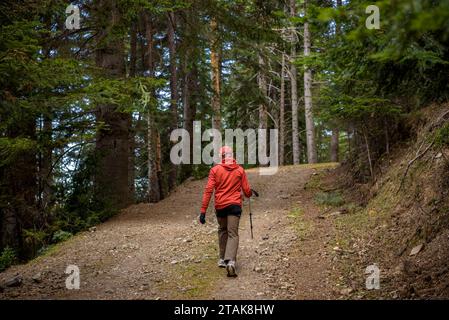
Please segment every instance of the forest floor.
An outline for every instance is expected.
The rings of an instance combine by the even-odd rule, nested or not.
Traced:
[[[240,227],[240,243],[237,265],[238,278],[227,278],[225,270],[217,267],[217,223],[210,204],[205,225],[200,225],[197,220],[205,180],[189,180],[180,186],[164,200],[156,204],[139,204],[131,206],[110,220],[57,245],[48,252],[26,264],[13,266],[0,275],[0,284],[18,275],[23,281],[16,287],[6,287],[0,290],[0,299],[330,299],[349,298],[352,289],[344,287],[338,263],[334,263],[339,255],[336,245],[336,231],[333,219],[323,218],[323,208],[315,204],[313,188],[304,188],[312,177],[337,166],[332,164],[286,166],[279,169],[278,173],[272,176],[260,176],[257,169],[248,170],[250,185],[260,193],[260,197],[251,199],[254,230],[254,240],[250,234],[248,208],[249,201],[245,200]],[[80,288],[76,290],[67,290],[65,272],[68,265],[76,265],[80,271]]]

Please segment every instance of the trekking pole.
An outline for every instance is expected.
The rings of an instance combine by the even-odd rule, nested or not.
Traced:
[[[251,237],[253,240],[253,229],[252,218],[251,201],[251,197],[247,198],[249,199],[249,209],[250,223]],[[254,194],[257,198],[259,195],[255,190],[251,189],[252,193],[254,193]]]
[[[251,235],[251,239],[253,239],[253,229],[252,218],[251,203],[251,198],[249,198],[249,209],[250,225]]]

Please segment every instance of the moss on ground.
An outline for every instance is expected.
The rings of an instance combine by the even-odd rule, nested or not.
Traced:
[[[209,297],[215,286],[218,280],[222,278],[225,274],[223,270],[217,267],[217,250],[215,242],[211,240],[208,245],[202,248],[201,253],[197,252],[189,261],[185,261],[177,264],[173,267],[171,279],[176,281],[162,282],[158,284],[158,290],[170,293],[170,299],[205,299]]]
[[[337,207],[342,205],[346,202],[340,192],[336,191],[332,191],[332,192],[317,192],[314,198],[316,204],[326,206]]]
[[[308,235],[310,235],[313,230],[313,222],[309,221],[304,218],[304,211],[300,208],[293,208],[289,213],[287,217],[291,219],[292,223],[291,224],[300,240],[304,240]]]

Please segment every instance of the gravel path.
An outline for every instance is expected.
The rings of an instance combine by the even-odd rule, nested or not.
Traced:
[[[327,167],[326,165],[283,166],[275,176],[260,176],[257,169],[248,170],[249,182],[262,196],[252,201],[254,240],[250,237],[248,210],[248,202],[245,201],[240,227],[240,245],[237,264],[238,278],[227,278],[225,270],[217,268],[216,221],[212,209],[209,208],[206,225],[201,225],[196,221],[205,181],[188,181],[178,188],[166,199],[156,204],[140,204],[131,206],[112,219],[88,231],[81,233],[27,264],[14,266],[0,274],[0,285],[17,276],[23,280],[19,286],[0,289],[0,299],[233,299],[327,299],[336,297],[335,279],[338,275],[332,266],[332,240],[334,236],[334,228],[331,220],[319,219],[319,210],[313,203],[313,195],[303,188],[312,174]],[[65,269],[69,265],[76,265],[80,271],[80,290],[67,290]]]

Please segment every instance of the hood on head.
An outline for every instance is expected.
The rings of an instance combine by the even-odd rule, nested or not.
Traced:
[[[223,167],[227,170],[230,171],[237,169],[239,166],[234,158],[224,158],[220,164]]]

